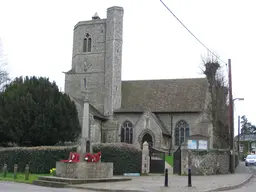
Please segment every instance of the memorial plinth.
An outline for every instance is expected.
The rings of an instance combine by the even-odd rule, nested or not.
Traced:
[[[73,163],[67,162],[56,162],[56,176],[59,177],[70,178],[83,179],[87,179],[106,178],[112,178],[113,176],[113,163],[111,162],[99,162],[95,163],[91,162],[77,162]]]

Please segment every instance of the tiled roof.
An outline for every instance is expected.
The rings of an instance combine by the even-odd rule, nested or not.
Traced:
[[[159,118],[156,114],[152,113],[152,115],[155,119],[159,125],[161,129],[163,134],[170,136],[171,136],[171,134],[167,128]]]
[[[122,101],[121,108],[114,112],[142,112],[148,109],[152,112],[200,112],[204,110],[206,95],[208,88],[208,84],[206,78],[192,78],[190,79],[180,79],[158,80],[148,80],[126,81],[122,81]]]
[[[240,141],[256,141],[256,134],[247,135],[245,134],[240,134]],[[235,141],[238,141],[238,136],[236,136],[235,139]]]

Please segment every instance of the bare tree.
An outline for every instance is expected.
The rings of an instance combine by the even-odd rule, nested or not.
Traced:
[[[203,71],[206,76],[209,86],[209,92],[211,96],[207,109],[207,113],[210,121],[212,122],[213,132],[213,144],[214,148],[228,148],[229,146],[229,141],[228,118],[228,107],[227,102],[228,94],[228,90],[224,75],[221,71],[221,67],[217,59],[208,56],[207,58],[203,59],[203,63],[204,67]]]
[[[3,90],[5,86],[8,82],[10,80],[9,78],[9,74],[7,70],[6,69],[7,63],[7,59],[4,53],[3,45],[2,44],[2,43],[0,38],[0,91],[4,91]]]

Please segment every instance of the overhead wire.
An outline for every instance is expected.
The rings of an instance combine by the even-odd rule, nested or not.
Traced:
[[[220,61],[226,65],[227,67],[227,63],[224,61],[218,56],[214,53],[201,41],[200,40],[200,39],[195,36],[183,23],[170,9],[162,0],[159,1],[165,6],[165,7],[178,21],[194,38],[209,52],[214,56]]]

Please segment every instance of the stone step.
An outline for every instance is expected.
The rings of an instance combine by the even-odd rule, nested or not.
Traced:
[[[39,179],[37,180],[44,181],[49,181],[53,182],[69,184],[69,185],[78,184],[90,183],[103,182],[112,182],[127,181],[132,180],[132,178],[126,177],[118,177],[106,178],[102,178],[84,179],[66,178],[61,177],[47,176],[42,176],[37,178]]]
[[[45,181],[49,181],[62,183],[73,184],[80,184],[85,183],[85,180],[83,179],[67,178],[60,177],[48,176],[42,176],[37,178],[40,180]]]
[[[100,178],[96,179],[98,178],[91,179],[87,179],[86,182],[87,183],[92,183],[107,182],[117,182],[128,181],[132,180],[132,178],[126,177],[113,177],[111,178]]]
[[[35,185],[49,187],[60,188],[64,188],[67,184],[68,186],[68,183],[60,182],[49,181],[43,180],[34,180],[33,183]]]

